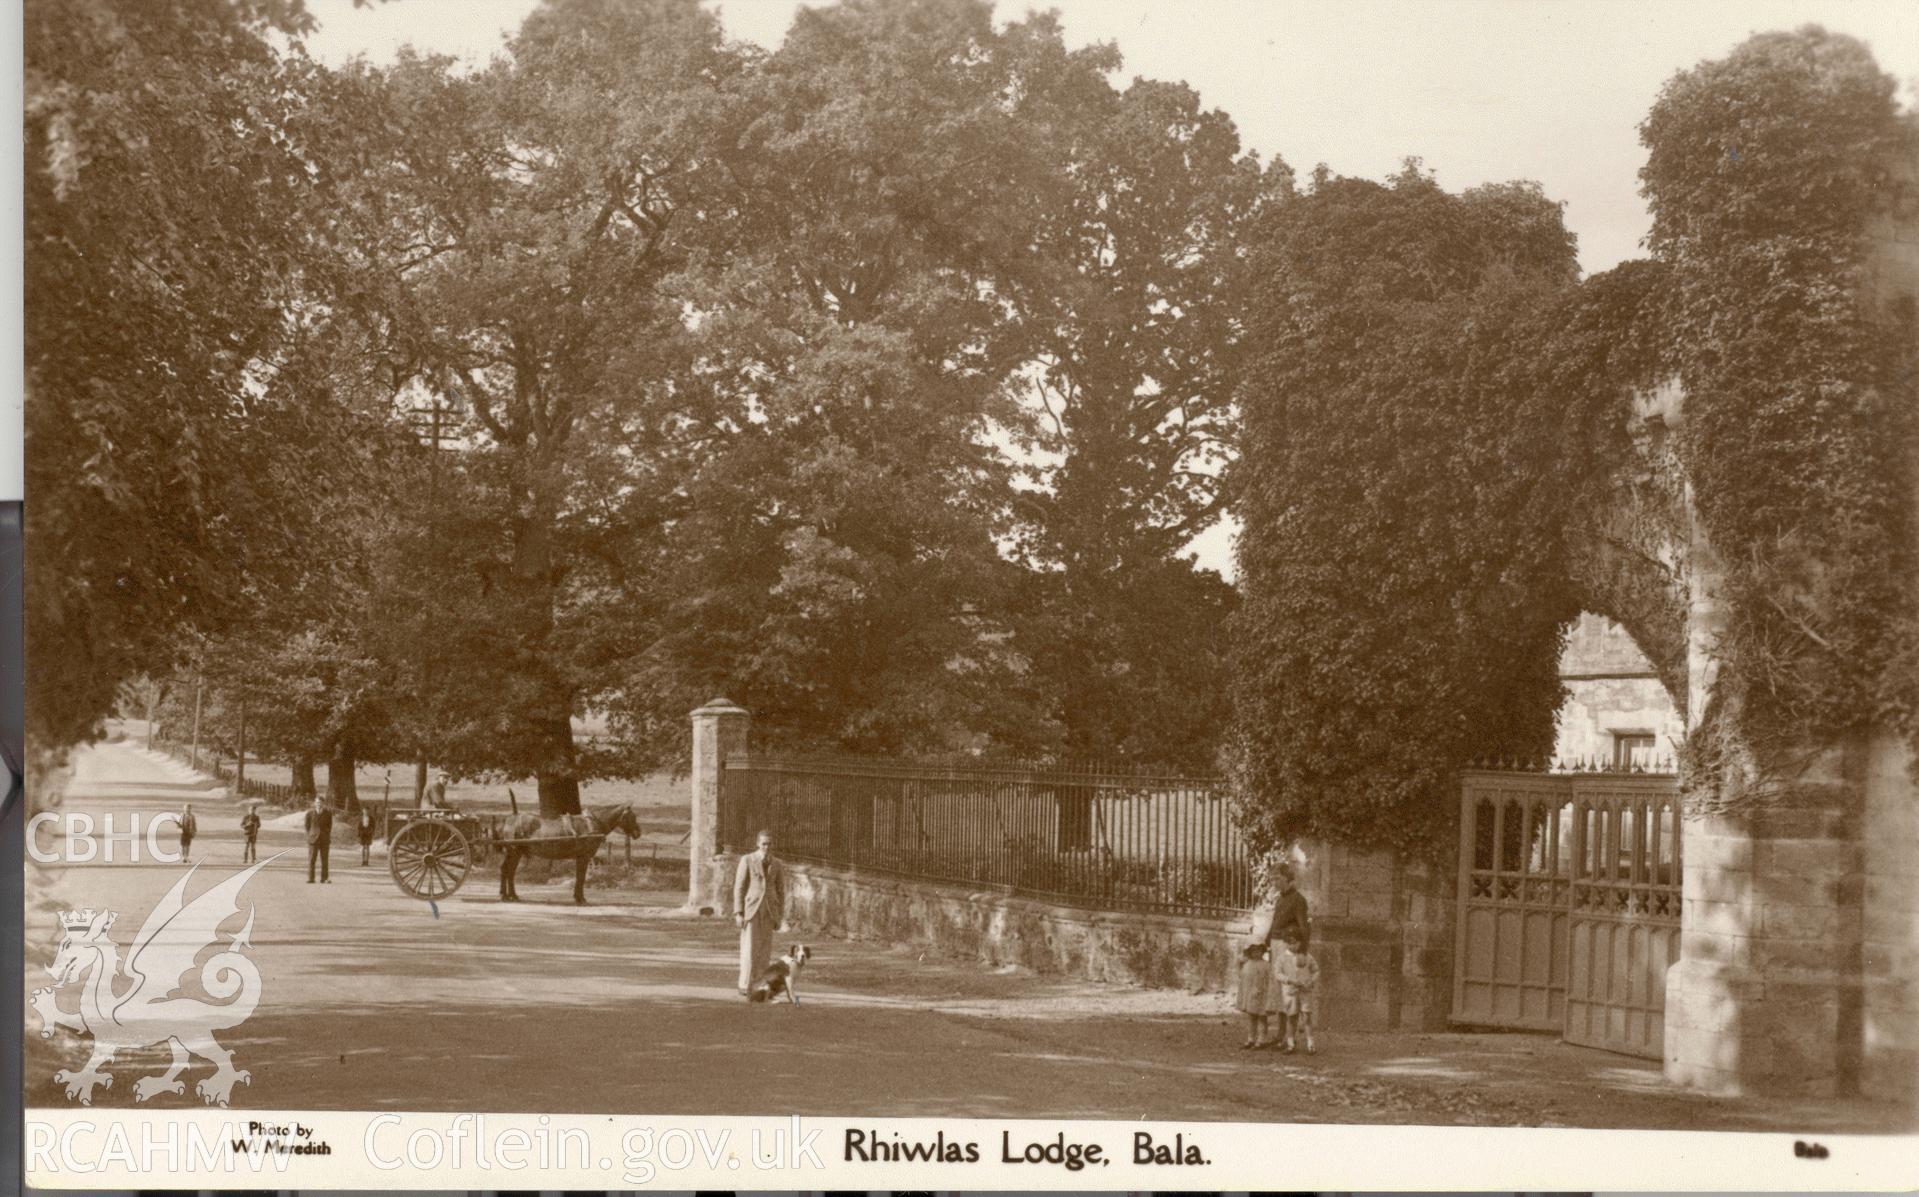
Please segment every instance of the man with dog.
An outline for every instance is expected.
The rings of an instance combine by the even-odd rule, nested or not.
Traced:
[[[773,854],[773,837],[769,830],[758,832],[756,850],[740,859],[734,887],[735,922],[741,933],[739,991],[750,998],[751,990],[770,961],[773,937],[783,919],[785,891],[783,869]]]

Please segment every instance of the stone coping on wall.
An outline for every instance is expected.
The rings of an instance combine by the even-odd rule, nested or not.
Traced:
[[[1073,975],[1101,981],[1165,988],[1224,991],[1234,982],[1238,948],[1253,931],[1251,913],[1214,917],[1086,909],[1032,896],[787,859],[787,922],[794,927],[846,936],[931,947],[993,965],[1016,964],[1038,972]],[[715,872],[730,879],[738,857],[727,856]],[[715,909],[730,914],[730,893],[716,896]]]

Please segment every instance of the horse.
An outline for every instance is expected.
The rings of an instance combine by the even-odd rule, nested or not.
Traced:
[[[634,840],[641,835],[641,826],[630,803],[589,809],[583,814],[544,819],[532,814],[502,816],[495,825],[495,840],[531,842],[502,842],[497,845],[502,852],[500,894],[501,901],[520,901],[514,881],[522,856],[529,855],[548,860],[572,860],[575,865],[574,901],[585,906],[585,881],[590,860],[596,854],[605,834],[617,831]]]

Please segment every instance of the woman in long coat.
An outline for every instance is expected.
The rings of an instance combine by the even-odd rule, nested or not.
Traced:
[[[1283,862],[1276,871],[1280,891],[1274,911],[1272,924],[1267,937],[1268,944],[1283,943],[1289,932],[1296,934],[1303,950],[1310,949],[1310,921],[1307,901],[1296,888],[1294,868]]]

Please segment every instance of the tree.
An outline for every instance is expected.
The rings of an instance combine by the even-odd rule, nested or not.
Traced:
[[[1040,410],[1033,447],[1062,459],[1050,473],[1051,492],[1033,503],[1044,511],[1034,552],[1039,559],[1087,575],[1109,574],[1139,560],[1166,561],[1221,514],[1227,502],[1220,476],[1231,449],[1233,395],[1241,371],[1246,235],[1264,199],[1291,191],[1291,172],[1281,163],[1266,173],[1252,154],[1242,155],[1231,118],[1203,108],[1188,86],[1137,80],[1125,91],[1090,97],[1069,148],[1071,188],[1044,216],[1039,250],[1053,270],[1028,302],[1027,331],[1038,362],[1031,392]]]
[[[284,135],[301,87],[266,41],[269,34],[298,34],[311,24],[298,0],[196,0],[163,6],[117,0],[30,3],[26,11],[26,315],[26,530],[35,557],[26,579],[27,619],[36,668],[30,673],[29,733],[39,753],[54,753],[93,734],[123,679],[168,671],[188,631],[215,632],[237,617],[242,578],[298,562],[299,499],[273,473],[278,448],[299,424],[261,392],[298,321],[288,315],[303,289],[309,246],[301,219],[315,198],[298,149]]]
[[[1011,295],[1036,281],[1037,215],[1068,183],[1056,136],[1078,95],[1104,85],[1105,50],[1068,53],[1050,17],[996,28],[984,2],[851,3],[801,11],[781,48],[741,79],[735,136],[721,156],[737,186],[738,222],[687,300],[700,313],[676,387],[713,414],[649,588],[662,599],[618,719],[635,739],[678,746],[687,709],[722,692],[748,704],[769,740],[876,752],[1048,744],[1052,731],[1030,701],[1037,682],[1008,641],[1015,571],[998,550],[1009,531],[1009,468],[990,431],[1016,417],[1008,382],[1022,359],[1012,336]]]
[[[717,22],[690,0],[624,5],[592,0],[553,0],[529,16],[503,60],[469,78],[453,74],[447,62],[407,56],[380,77],[364,71],[365,92],[392,131],[385,209],[394,222],[382,248],[394,282],[372,305],[386,313],[429,384],[465,407],[475,443],[467,470],[489,502],[501,540],[470,564],[488,601],[480,614],[494,632],[478,678],[499,677],[505,683],[486,694],[491,717],[467,722],[468,740],[451,751],[471,765],[536,776],[542,815],[577,812],[582,767],[569,724],[582,705],[582,678],[568,621],[580,551],[571,525],[589,519],[581,457],[624,452],[618,431],[663,397],[656,345],[678,335],[678,312],[659,286],[684,254],[686,230],[718,215],[706,200],[715,172],[702,130],[738,60],[721,45]],[[477,679],[454,674],[439,683],[460,688]]]
[[[393,734],[406,726],[402,675],[378,653],[380,634],[376,564],[399,530],[418,455],[386,413],[385,370],[353,321],[323,316],[309,297],[301,332],[290,338],[269,378],[259,384],[259,402],[284,437],[258,467],[275,492],[293,496],[281,518],[299,536],[300,552],[289,566],[251,569],[233,583],[235,617],[216,632],[195,635],[180,648],[191,660],[190,683],[174,691],[205,688],[202,739],[238,751],[243,719],[251,752],[290,761],[299,788],[317,760],[327,762],[330,792],[340,806],[354,805],[353,769],[358,759],[390,759],[399,745]]]
[[[1239,593],[1216,573],[1177,558],[1159,559],[1141,556],[1109,574],[1092,578],[1075,577],[1071,570],[1035,572],[1024,579],[1015,644],[1028,658],[1039,711],[1060,724],[1059,751],[1069,756],[1138,762],[1210,774],[1221,768],[1221,751],[1231,725],[1229,618],[1239,605]]]
[[[1020,636],[1047,688],[1070,753],[1109,754],[1212,769],[1229,710],[1222,632],[1235,596],[1217,577],[1199,574],[1177,554],[1228,505],[1225,474],[1235,436],[1233,398],[1242,371],[1247,232],[1263,203],[1291,192],[1291,173],[1282,162],[1263,172],[1255,156],[1241,153],[1234,123],[1222,112],[1204,110],[1188,86],[1137,80],[1122,93],[1102,84],[1081,98],[1064,147],[1071,186],[1043,212],[1038,254],[1051,270],[1021,298],[1032,366],[1028,448],[1053,465],[1035,470],[1035,489],[1023,497],[1025,557],[1035,567]]]

